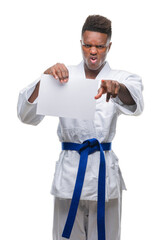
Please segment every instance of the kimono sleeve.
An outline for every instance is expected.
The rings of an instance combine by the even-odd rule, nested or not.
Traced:
[[[17,108],[17,114],[19,119],[24,123],[33,125],[37,125],[41,122],[44,117],[45,116],[41,115],[36,114],[37,105],[38,97],[37,97],[33,103],[30,103],[28,100],[31,95],[33,92],[36,86],[36,85],[40,80],[40,78],[38,79],[28,86],[20,91],[18,99]]]
[[[118,96],[115,98],[111,99],[114,103],[115,104],[119,114],[124,113],[122,114],[128,115],[132,115],[136,116],[141,114],[143,110],[144,106],[143,98],[142,93],[143,89],[142,80],[140,76],[134,74],[130,74],[126,73],[124,74],[123,74],[122,78],[120,81],[120,83],[124,84],[129,91],[131,95],[135,102],[135,104],[133,105],[127,105],[122,102],[119,98]]]

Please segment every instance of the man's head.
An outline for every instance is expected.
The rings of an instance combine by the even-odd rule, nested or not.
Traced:
[[[106,55],[110,48],[112,43],[110,42],[112,33],[111,26],[111,21],[108,19],[102,16],[98,15],[90,15],[86,20],[82,28],[82,38],[81,42],[82,48],[82,52],[85,65],[85,70],[88,71],[94,71],[97,73],[101,70],[105,63]]]
[[[112,32],[111,25],[111,21],[108,19],[102,16],[98,15],[92,15],[88,16],[82,28],[82,37],[85,31],[90,31],[103,33],[107,34],[109,39],[111,39]]]

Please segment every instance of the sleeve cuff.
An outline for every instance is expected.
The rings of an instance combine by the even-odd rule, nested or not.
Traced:
[[[117,107],[120,113],[126,114],[127,115],[131,115],[135,114],[135,113],[137,109],[137,104],[131,105],[127,105],[122,102],[119,98],[118,96],[115,98],[113,98],[111,99]],[[134,100],[136,103],[135,99]]]
[[[32,94],[36,86],[36,85],[40,80],[40,78],[39,78],[27,87],[25,93],[26,101],[27,103],[32,105],[37,104],[38,100],[38,97],[35,99],[33,103],[29,102],[28,100]]]
[[[122,85],[123,83],[129,91],[131,95],[135,102],[135,104],[133,105],[127,105],[122,102],[119,98],[118,96],[115,98],[110,99],[113,101],[117,108],[120,115],[122,113],[126,115],[132,115],[136,116],[141,114],[143,110],[144,106],[143,98],[142,93],[143,87],[142,82],[140,77],[136,75],[132,75],[130,76],[129,76],[122,81],[121,80]]]

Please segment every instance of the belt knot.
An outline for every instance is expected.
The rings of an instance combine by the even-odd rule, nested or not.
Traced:
[[[80,148],[78,152],[79,152],[80,155],[81,153],[81,152],[87,149],[88,147],[89,149],[89,154],[93,153],[93,152],[97,151],[97,147],[95,146],[99,146],[99,142],[96,138],[92,138],[92,139],[85,140],[80,146]]]

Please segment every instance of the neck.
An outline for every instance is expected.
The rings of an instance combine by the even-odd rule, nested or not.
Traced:
[[[87,67],[85,63],[84,66],[86,78],[91,79],[95,79],[104,66],[105,64],[104,62],[100,68],[96,70],[91,70],[87,68],[89,67]]]

